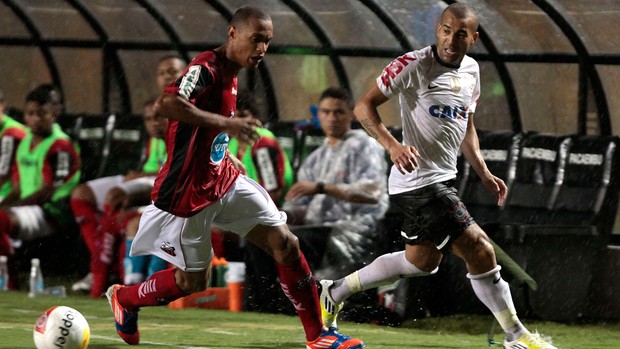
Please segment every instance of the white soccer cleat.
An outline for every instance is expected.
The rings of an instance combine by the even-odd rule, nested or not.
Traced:
[[[88,292],[91,290],[93,282],[93,274],[89,272],[85,277],[75,283],[71,286],[72,291],[77,292]]]
[[[504,348],[509,349],[558,349],[549,342],[548,342],[541,337],[540,334],[536,333],[524,332],[517,340],[509,342],[504,340]]]
[[[322,318],[324,326],[331,329],[333,328],[337,328],[337,318],[338,314],[343,307],[345,302],[340,303],[336,303],[331,296],[329,290],[334,284],[334,280],[322,280],[319,282],[320,288],[320,293],[319,297],[321,306],[321,310]]]

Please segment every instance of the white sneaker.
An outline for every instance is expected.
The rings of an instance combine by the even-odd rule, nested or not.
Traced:
[[[548,342],[541,337],[540,334],[536,333],[524,332],[517,340],[509,342],[504,340],[504,348],[509,349],[558,349],[550,343],[550,339]]]
[[[72,285],[71,289],[75,292],[88,292],[91,290],[93,282],[93,274],[89,272],[86,276]]]
[[[322,318],[324,326],[330,329],[337,328],[337,318],[339,311],[344,307],[344,302],[337,304],[333,299],[330,294],[329,290],[335,282],[331,280],[322,280],[319,282],[320,288],[320,293],[319,297],[321,306],[321,310]]]

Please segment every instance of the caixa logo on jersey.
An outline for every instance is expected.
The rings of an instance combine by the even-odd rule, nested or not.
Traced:
[[[215,137],[212,144],[211,149],[210,159],[212,163],[216,164],[220,164],[223,159],[224,159],[229,142],[230,139],[227,133],[223,132]]]
[[[460,106],[436,105],[432,105],[429,109],[429,113],[432,117],[439,118],[446,118],[450,119],[459,120],[457,119],[467,120],[467,108]]]

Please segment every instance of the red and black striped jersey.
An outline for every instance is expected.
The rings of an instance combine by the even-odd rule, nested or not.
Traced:
[[[226,151],[230,137],[221,129],[200,127],[170,119],[165,139],[168,157],[157,177],[152,194],[152,199],[156,207],[180,217],[190,217],[218,200],[226,193],[240,174],[227,159]],[[230,62],[224,57],[214,51],[206,51],[194,58],[180,78],[164,90],[164,93],[176,94],[187,99],[198,108],[227,117],[233,117],[236,107],[237,77],[230,68]]]

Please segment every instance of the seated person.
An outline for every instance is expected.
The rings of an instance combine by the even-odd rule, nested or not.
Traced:
[[[284,195],[293,182],[294,174],[288,158],[271,131],[264,128],[256,128],[260,137],[253,146],[235,138],[230,139],[228,150],[242,162],[245,167],[246,175],[254,180],[267,190],[273,201],[279,205],[283,202]],[[277,270],[273,266],[273,258],[259,248],[251,244],[245,244],[237,239],[238,235],[225,233],[221,233],[223,248],[217,249],[219,233],[213,232],[215,254],[231,260],[244,260],[246,265],[246,276],[244,288],[244,310],[276,312],[278,305],[274,298],[268,299],[270,294],[278,296],[282,293],[281,288],[274,281],[277,277]],[[238,93],[236,117],[260,120],[260,113],[253,95],[245,90]],[[292,308],[290,302],[282,295],[283,307]]]
[[[167,119],[158,117],[154,111],[154,99],[145,103],[143,117],[145,129],[148,135],[147,143],[144,149],[142,171],[130,171],[126,174],[95,179],[79,185],[71,195],[71,207],[89,251],[91,255],[88,276],[72,285],[73,291],[90,291],[91,296],[97,298],[104,292],[107,285],[109,271],[111,264],[116,258],[117,251],[121,251],[120,255],[125,256],[125,250],[121,230],[130,220],[137,219],[137,214],[131,208],[136,205],[148,203],[148,195],[153,186],[154,177],[166,158],[166,147],[163,139],[167,126]],[[126,271],[125,276],[129,284],[143,281],[147,277],[142,272],[142,265],[149,262],[149,258],[145,257],[137,261],[141,266],[133,270]],[[168,265],[159,259],[153,258],[155,272]],[[119,260],[125,265],[132,268],[131,261]],[[131,245],[131,235],[128,243]]]
[[[91,296],[98,298],[106,287],[109,267],[118,249],[125,258],[119,261],[124,265],[118,267],[123,275],[124,268],[130,269],[124,282],[130,284],[141,282],[142,274],[148,274],[147,268],[156,271],[165,266],[161,260],[147,257],[133,259],[128,256],[123,245],[131,246],[133,229],[128,229],[125,244],[119,231],[124,229],[130,220],[136,220],[129,226],[136,226],[139,219],[134,212],[128,212],[124,209],[138,205],[144,205],[150,203],[150,192],[153,186],[154,177],[165,160],[165,144],[163,140],[167,126],[167,120],[153,116],[145,120],[145,127],[149,136],[149,143],[145,149],[148,155],[140,173],[131,171],[124,176],[115,176],[94,180],[79,186],[72,195],[72,208],[89,251],[93,255],[100,255],[99,261],[91,259],[88,274],[72,286],[72,291],[90,291]],[[176,80],[182,73],[185,67],[185,62],[175,55],[166,55],[159,60],[156,70],[156,83],[159,92]],[[145,114],[153,114],[152,105],[154,101],[149,101],[145,107]],[[93,270],[98,270],[96,280],[93,280]],[[157,131],[158,135],[150,134]]]
[[[362,130],[351,130],[354,104],[349,92],[341,88],[327,88],[319,98],[318,116],[321,128],[326,138],[323,145],[316,149],[304,160],[297,174],[297,183],[292,186],[285,197],[286,201],[284,208],[290,224],[319,226],[328,227],[326,234],[324,229],[302,229],[291,227],[292,231],[299,237],[302,250],[306,255],[314,273],[319,278],[326,278],[338,276],[354,270],[375,258],[376,243],[378,235],[377,224],[388,209],[387,178],[387,165],[384,152],[380,145]]]
[[[26,134],[26,128],[24,125],[5,114],[5,104],[3,92],[0,90],[0,176],[0,201],[2,201],[9,193],[11,189],[11,173],[16,170],[15,155],[17,147]]]
[[[16,150],[16,169],[12,181],[13,189],[0,205],[0,255],[13,256],[13,243],[18,240],[29,241],[49,236],[69,226],[68,217],[71,217],[68,205],[68,199],[72,189],[80,182],[80,160],[76,146],[55,121],[62,111],[62,99],[58,90],[53,85],[40,85],[27,95],[24,114],[25,124],[29,129]],[[9,257],[9,263],[15,262]]]

